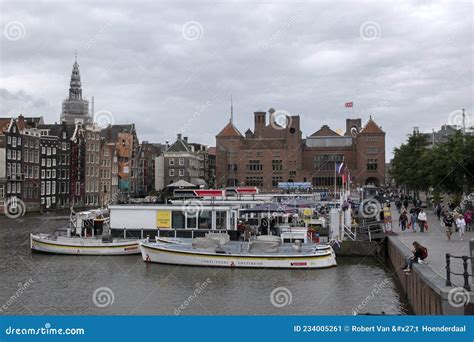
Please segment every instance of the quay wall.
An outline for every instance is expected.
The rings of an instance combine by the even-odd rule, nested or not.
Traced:
[[[389,262],[394,269],[394,273],[397,277],[410,303],[413,310],[416,315],[470,315],[474,314],[474,308],[472,304],[460,307],[452,306],[449,302],[449,291],[454,288],[445,286],[445,280],[427,264],[413,264],[413,268],[411,274],[407,275],[402,269],[405,264],[406,258],[412,254],[408,247],[401,242],[395,235],[388,238],[387,250]]]
[[[336,256],[345,256],[364,257],[369,256],[379,258],[385,261],[386,255],[386,243],[384,238],[381,242],[373,241],[358,241],[344,240],[338,249],[335,245],[335,250]]]

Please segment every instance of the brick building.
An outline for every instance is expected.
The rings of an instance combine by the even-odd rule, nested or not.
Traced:
[[[371,117],[364,126],[359,119],[346,119],[346,132],[342,136],[325,125],[303,140],[299,116],[285,116],[286,124],[282,125],[273,120],[276,111],[269,109],[269,121],[267,125],[267,113],[260,111],[254,112],[254,131],[248,129],[243,136],[231,121],[216,135],[216,186],[220,187],[241,185],[256,186],[268,191],[277,191],[279,182],[310,182],[314,187],[331,189],[335,182],[342,183],[340,176],[335,175],[336,163],[344,162],[350,172],[353,184],[384,184],[385,162],[385,134]]]
[[[100,182],[100,144],[101,142],[100,129],[96,124],[85,126],[85,147],[86,145],[85,154],[85,205],[97,207],[100,201],[100,192],[99,188]]]

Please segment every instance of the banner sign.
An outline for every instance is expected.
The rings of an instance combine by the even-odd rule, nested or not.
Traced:
[[[181,316],[0,316],[0,342],[15,341],[111,341],[118,342],[122,341],[197,342],[269,341],[273,342],[310,341],[352,342],[356,341],[413,342],[426,341],[435,342],[440,341],[473,342],[474,316]]]

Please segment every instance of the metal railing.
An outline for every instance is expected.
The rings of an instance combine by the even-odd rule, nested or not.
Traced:
[[[473,274],[469,274],[468,269],[468,260],[474,260],[474,258],[473,257],[463,256],[454,256],[449,253],[446,253],[446,286],[452,286],[451,277],[451,275],[456,275],[463,276],[464,280],[464,284],[463,286],[467,291],[471,291],[470,283],[469,282],[469,278],[474,276]],[[451,258],[458,259],[462,259],[463,261],[463,273],[456,273],[451,271]]]

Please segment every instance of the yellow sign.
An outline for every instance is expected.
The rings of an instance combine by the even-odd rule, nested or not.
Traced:
[[[171,211],[167,210],[158,210],[157,213],[157,228],[171,228]]]
[[[303,210],[303,215],[306,216],[312,216],[312,209],[306,208]]]

